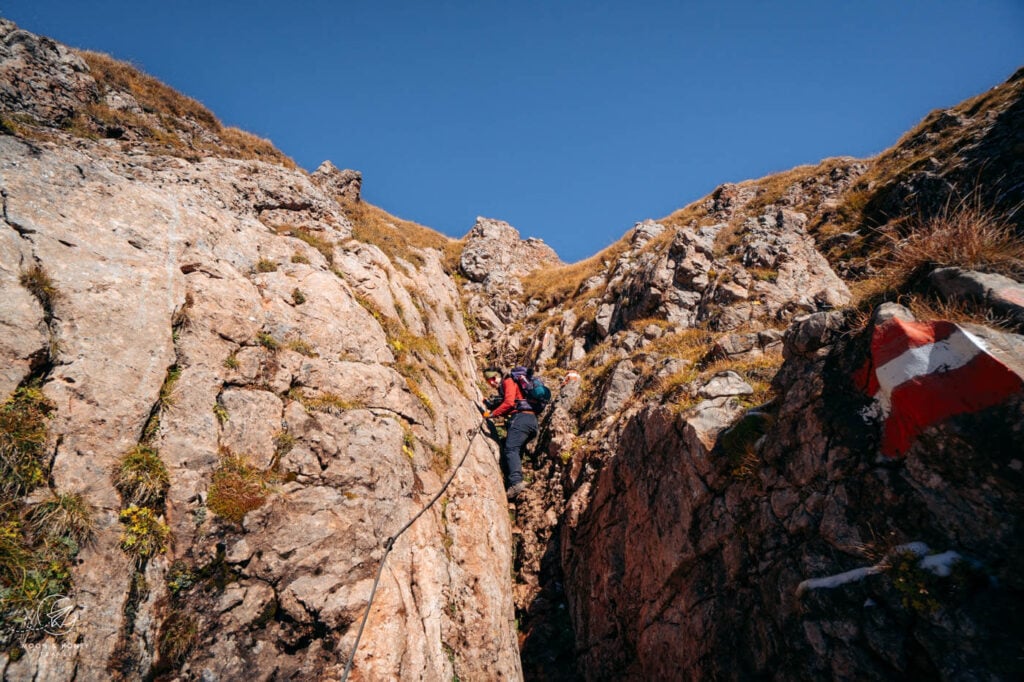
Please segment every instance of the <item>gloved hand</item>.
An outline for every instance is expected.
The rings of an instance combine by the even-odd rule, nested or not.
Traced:
[[[492,417],[491,411],[487,410],[486,410],[482,412],[482,416],[484,419],[488,419]]]

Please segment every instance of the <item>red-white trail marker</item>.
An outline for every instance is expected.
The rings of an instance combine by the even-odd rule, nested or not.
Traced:
[[[854,376],[855,384],[876,400],[877,415],[884,419],[881,453],[892,458],[904,456],[914,441],[927,427],[958,414],[975,412],[999,404],[1024,387],[1024,379],[994,356],[980,337],[949,321],[915,322],[892,318],[875,327],[871,342],[871,358]]]

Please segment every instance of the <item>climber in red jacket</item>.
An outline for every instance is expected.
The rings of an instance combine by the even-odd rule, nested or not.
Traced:
[[[497,397],[484,401],[489,410],[483,412],[483,418],[488,419],[510,415],[503,451],[508,474],[508,487],[506,491],[509,499],[513,499],[528,486],[523,477],[520,449],[538,432],[538,423],[536,414],[533,408],[523,395],[518,383],[509,375],[502,377],[502,371],[495,367],[489,367],[483,371],[485,380],[489,386],[498,390]]]

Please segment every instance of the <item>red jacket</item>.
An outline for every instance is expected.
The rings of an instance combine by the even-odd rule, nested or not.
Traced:
[[[520,401],[526,401],[521,390],[515,380],[510,377],[505,377],[502,382],[501,391],[503,399],[502,403],[492,411],[491,416],[496,417],[523,411],[515,408]]]

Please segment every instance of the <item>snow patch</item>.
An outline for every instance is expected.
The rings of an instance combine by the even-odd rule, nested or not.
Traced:
[[[957,562],[965,560],[957,551],[950,550],[939,554],[930,554],[931,550],[927,544],[919,541],[915,541],[894,547],[892,554],[911,553],[921,558],[917,565],[922,569],[927,570],[940,577],[947,577],[951,574],[952,568]],[[888,570],[889,565],[885,560],[874,565],[855,569],[830,576],[805,580],[798,584],[796,591],[798,598],[808,590],[819,589],[830,589],[861,580],[868,576],[877,574]]]

